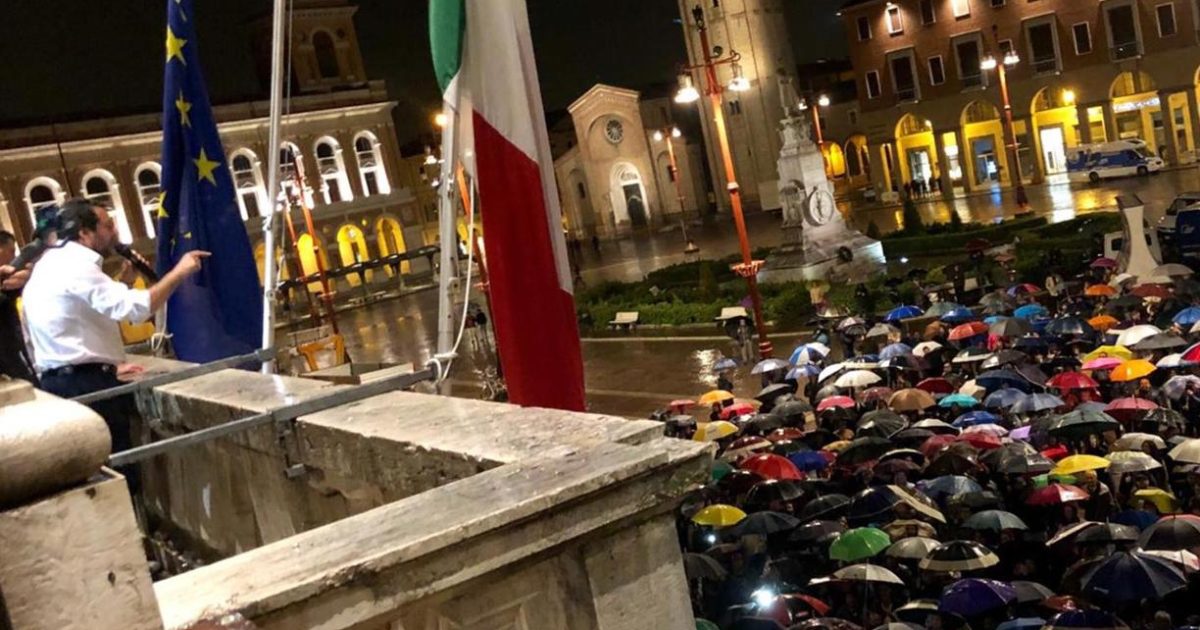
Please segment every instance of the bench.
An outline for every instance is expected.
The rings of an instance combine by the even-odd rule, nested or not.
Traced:
[[[635,311],[626,311],[624,312],[617,312],[614,319],[609,322],[610,329],[615,329],[634,330],[637,326],[639,318],[639,313]]]

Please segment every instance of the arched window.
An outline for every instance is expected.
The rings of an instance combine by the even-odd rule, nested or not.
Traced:
[[[110,210],[110,215],[114,220],[119,240],[123,243],[131,243],[133,238],[118,190],[118,185],[114,176],[106,170],[98,169],[85,174],[83,181],[83,187],[84,197],[96,203],[107,206]]]
[[[321,78],[338,78],[341,74],[337,54],[333,40],[329,33],[325,31],[315,31],[312,36],[312,42],[316,58],[319,73]]]
[[[28,182],[25,189],[26,204],[29,210],[31,222],[36,225],[36,210],[62,201],[64,197],[61,186],[57,180],[49,177],[38,177]]]
[[[315,147],[315,152],[317,164],[321,179],[321,191],[326,204],[349,200],[353,198],[345,171],[341,147],[334,138],[327,137],[317,140]]]
[[[147,236],[155,239],[157,214],[161,189],[161,168],[157,163],[149,162],[138,167],[135,175],[140,206],[144,221]]]
[[[256,156],[248,150],[244,149],[234,153],[230,161],[239,208],[243,220],[260,216],[265,191]]]
[[[386,172],[381,157],[379,143],[376,137],[369,132],[364,131],[357,135],[354,142],[356,158],[358,164],[362,188],[366,197],[378,194],[389,194],[391,191]]]

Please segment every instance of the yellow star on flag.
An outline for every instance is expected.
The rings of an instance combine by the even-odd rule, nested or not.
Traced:
[[[166,51],[166,56],[167,62],[176,57],[186,66],[186,61],[183,55],[183,48],[187,42],[187,40],[176,37],[169,24],[167,28]]]
[[[189,114],[192,104],[185,100],[182,90],[181,90],[177,99],[174,103],[181,116],[181,125],[185,127],[190,127],[190,121]]]
[[[156,217],[159,219],[169,218],[169,214],[165,207],[165,202],[166,192],[162,191],[158,196],[157,203],[157,210]]]
[[[214,170],[222,163],[219,161],[213,161],[209,159],[204,148],[201,148],[198,158],[193,160],[198,170],[198,181],[206,179],[215,186],[217,183],[214,176]]]

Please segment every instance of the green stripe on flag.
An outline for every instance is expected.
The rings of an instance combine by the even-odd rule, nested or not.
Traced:
[[[430,0],[430,41],[434,68],[439,87],[444,94],[458,72],[461,64],[463,36],[465,29],[465,0]]]

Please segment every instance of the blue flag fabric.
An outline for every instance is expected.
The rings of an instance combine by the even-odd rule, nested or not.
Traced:
[[[254,256],[235,198],[234,186],[208,97],[198,53],[192,0],[167,0],[166,54],[163,105],[162,188],[158,213],[158,270],[161,275],[169,271],[184,254],[195,249],[212,252],[201,272],[188,279],[170,298],[166,323],[177,355],[182,361],[207,362],[256,350],[261,344],[262,316],[262,292]]]

